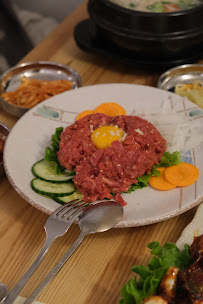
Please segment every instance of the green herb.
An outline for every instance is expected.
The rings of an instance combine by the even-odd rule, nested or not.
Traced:
[[[147,8],[148,9],[152,11],[152,12],[156,12],[159,13],[164,12],[164,8],[162,3],[160,2],[156,2],[152,5],[148,5]]]
[[[185,245],[184,251],[180,251],[175,244],[171,243],[167,243],[163,245],[163,247],[159,245],[159,242],[151,242],[147,247],[151,249],[150,253],[152,256],[147,266],[139,265],[133,267],[131,270],[137,274],[131,279],[123,286],[121,290],[121,294],[122,298],[119,303],[122,304],[141,304],[145,298],[149,297],[157,292],[160,283],[163,277],[167,271],[170,267],[177,267],[182,270],[186,268],[193,262],[188,250],[189,246]]]
[[[137,6],[133,3],[129,3],[129,7],[131,8],[135,8]]]
[[[171,166],[180,164],[182,162],[180,154],[181,153],[177,151],[172,153],[166,152],[164,152],[160,162],[159,164],[154,165],[149,173],[137,178],[138,182],[136,184],[132,184],[129,189],[126,193],[130,193],[136,190],[137,189],[141,189],[148,186],[148,182],[151,176],[159,176],[160,174],[161,173],[157,170],[155,170],[159,167],[169,167]]]
[[[179,2],[180,6],[180,8],[183,9],[187,9],[197,6],[197,3],[195,1],[189,0],[180,0],[180,4]]]
[[[63,127],[60,127],[56,128],[55,132],[56,133],[51,136],[51,144],[52,148],[46,146],[44,159],[47,161],[52,161],[56,163],[55,172],[57,174],[59,174],[65,170],[65,168],[61,166],[61,165],[58,160],[57,153],[59,150],[59,145],[61,132],[63,131]]]

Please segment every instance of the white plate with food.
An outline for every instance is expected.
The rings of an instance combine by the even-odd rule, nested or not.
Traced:
[[[126,115],[138,116],[152,123],[166,141],[167,151],[171,152],[180,151],[182,160],[184,162],[192,164],[198,168],[199,172],[199,177],[192,185],[185,187],[177,187],[171,190],[165,191],[156,190],[150,186],[128,193],[121,193],[122,197],[127,204],[124,208],[124,216],[116,227],[130,227],[146,225],[168,219],[172,217],[180,214],[190,209],[201,202],[203,198],[202,150],[203,146],[203,134],[202,129],[203,111],[197,106],[187,100],[172,93],[155,88],[145,86],[128,84],[102,84],[80,88],[66,92],[46,100],[27,112],[16,124],[11,131],[5,146],[4,159],[4,165],[7,176],[11,184],[18,193],[28,202],[45,213],[50,214],[60,205],[53,200],[35,193],[31,188],[30,183],[33,178],[32,165],[44,157],[46,147],[50,145],[50,139],[56,128],[61,127],[65,128],[74,123],[78,114],[83,111],[88,109],[93,110],[100,104],[110,102],[120,104],[126,111]],[[139,134],[143,133],[136,129]]]

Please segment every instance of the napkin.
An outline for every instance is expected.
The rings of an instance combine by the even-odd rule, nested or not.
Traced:
[[[203,234],[203,219],[202,221],[203,215],[203,202],[202,202],[197,209],[193,219],[192,220],[184,229],[176,243],[177,247],[181,250],[185,249],[184,248],[184,244],[188,244],[190,246],[192,243],[194,239],[194,237],[197,237]]]
[[[25,302],[26,298],[19,296],[18,296],[14,303],[15,304],[23,304]],[[36,301],[35,300],[34,304],[44,304],[44,303]]]

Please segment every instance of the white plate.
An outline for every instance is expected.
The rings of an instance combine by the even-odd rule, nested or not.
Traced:
[[[78,113],[86,109],[93,109],[98,105],[104,102],[116,102],[122,105],[126,110],[128,115],[134,114],[144,107],[153,114],[159,112],[163,103],[169,109],[197,120],[202,119],[203,115],[202,110],[192,103],[172,93],[155,88],[145,86],[126,84],[104,84],[85,87],[66,92],[46,100],[26,113],[15,125],[11,131],[5,146],[4,163],[6,173],[9,180],[16,191],[28,202],[45,213],[49,214],[57,208],[59,204],[50,199],[40,196],[31,189],[30,182],[33,177],[31,170],[32,165],[37,161],[43,158],[46,145],[50,145],[50,136],[55,132],[55,128],[60,126],[64,127],[73,123]],[[200,203],[203,198],[203,178],[202,145],[186,152],[183,160],[194,164],[200,169],[200,176],[197,182],[188,187],[182,188],[178,188],[168,191],[158,191],[149,187],[138,190],[130,194],[123,194],[123,197],[127,204],[124,209],[124,217],[116,227],[130,227],[146,225],[168,219],[172,217],[180,214]]]

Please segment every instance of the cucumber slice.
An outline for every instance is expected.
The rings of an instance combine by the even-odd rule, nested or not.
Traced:
[[[82,200],[83,198],[83,194],[81,193],[76,189],[76,191],[72,194],[67,196],[61,197],[54,197],[54,200],[59,203],[62,204],[64,204],[76,199]]]
[[[67,196],[75,192],[75,187],[73,183],[72,182],[62,183],[54,183],[42,180],[38,178],[34,178],[31,182],[31,186],[33,190],[39,194],[44,195],[51,197],[56,196]]]
[[[74,174],[74,172],[65,172],[58,174],[55,171],[56,166],[55,162],[49,161],[42,159],[34,164],[32,167],[32,171],[35,176],[43,180],[48,181],[55,183],[65,183],[73,178]]]

